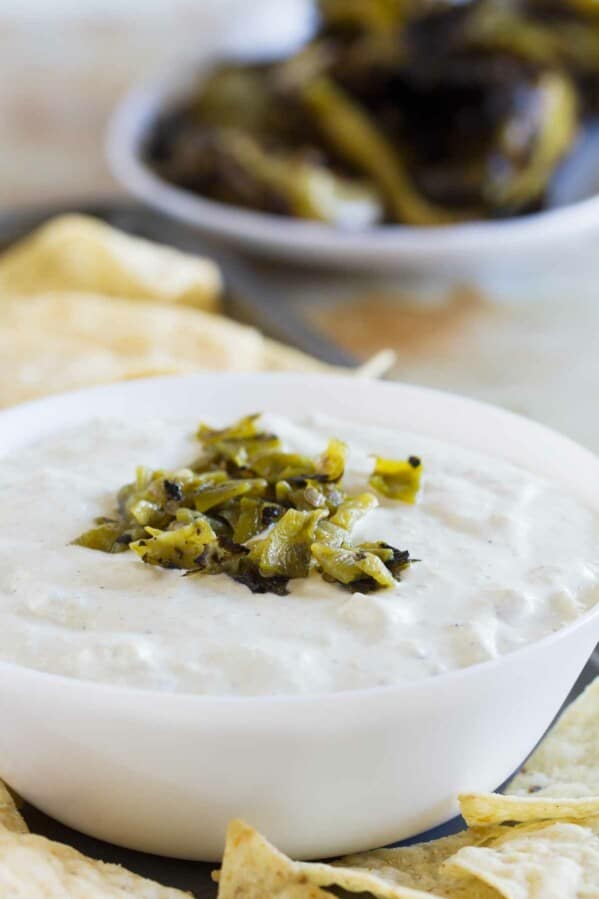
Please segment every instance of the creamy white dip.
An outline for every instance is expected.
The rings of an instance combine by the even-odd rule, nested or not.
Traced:
[[[412,454],[423,457],[425,475],[417,503],[413,506],[380,498],[379,505],[355,529],[355,540],[385,540],[422,560],[405,571],[395,588],[367,595],[352,594],[315,576],[290,582],[290,596],[257,595],[223,575],[186,577],[142,563],[132,552],[112,556],[70,544],[98,515],[111,513],[116,489],[133,479],[135,466],[176,467],[188,464],[198,449],[192,435],[196,422],[98,420],[64,431],[0,461],[0,657],[30,667],[75,677],[163,690],[213,694],[269,694],[337,691],[411,681],[496,657],[559,629],[599,601],[599,520],[579,501],[531,474],[503,462],[412,434],[317,417],[301,425],[279,417],[264,416],[264,423],[281,436],[289,449],[314,454],[322,451],[330,435],[346,440],[350,448],[345,484],[351,490],[365,490],[373,453],[399,458]]]

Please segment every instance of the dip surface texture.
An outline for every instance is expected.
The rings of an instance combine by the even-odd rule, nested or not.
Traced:
[[[110,514],[116,489],[133,478],[136,465],[164,468],[185,466],[197,454],[196,421],[152,421],[98,420],[61,432],[0,461],[0,658],[37,669],[85,679],[163,690],[219,695],[296,694],[346,690],[412,681],[496,657],[549,634],[581,615],[599,599],[599,521],[592,511],[551,484],[509,464],[410,433],[360,425],[318,416],[302,424],[265,414],[262,424],[280,435],[288,449],[313,455],[323,451],[329,437],[338,437],[350,445],[344,483],[349,491],[367,490],[374,454],[397,458],[419,455],[425,464],[422,486],[415,506],[378,497],[380,503],[354,529],[355,542],[383,540],[408,550],[416,560],[393,588],[368,595],[352,594],[316,575],[290,582],[290,595],[254,594],[224,575],[184,577],[179,573],[144,564],[132,552],[109,555],[69,544],[97,515]]]

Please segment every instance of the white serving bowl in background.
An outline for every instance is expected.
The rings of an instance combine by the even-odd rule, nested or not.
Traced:
[[[501,658],[405,685],[321,695],[228,698],[152,691],[81,681],[0,662],[0,775],[34,805],[67,824],[93,836],[136,849],[178,857],[213,860],[220,857],[227,821],[240,815],[264,831],[280,848],[299,858],[322,857],[371,848],[419,833],[454,816],[459,791],[494,789],[515,770],[548,727],[599,638],[599,606],[562,630]],[[420,388],[333,376],[209,374],[128,382],[49,398],[0,412],[0,454],[15,450],[56,429],[102,415],[142,418],[155,415],[157,397],[170,414],[223,421],[257,409],[301,416],[317,409],[364,423],[403,427],[507,459],[555,480],[599,510],[599,460],[587,450],[533,422],[470,400]]]
[[[472,222],[448,226],[426,227],[388,225],[353,231],[324,224],[250,210],[209,200],[161,179],[144,161],[142,149],[149,130],[157,115],[178,102],[220,60],[216,53],[206,53],[193,64],[160,76],[131,90],[114,113],[107,136],[107,155],[114,175],[130,193],[156,209],[197,228],[199,232],[251,252],[304,265],[315,265],[354,270],[400,271],[412,275],[434,274],[438,278],[494,281],[506,272],[553,276],[553,271],[570,271],[594,259],[594,246],[599,236],[599,195],[539,213],[502,220]]]

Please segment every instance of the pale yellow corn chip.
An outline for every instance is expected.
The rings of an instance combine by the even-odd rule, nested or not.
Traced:
[[[489,846],[473,846],[462,848],[444,866],[447,872],[456,874],[464,873],[482,880],[507,899],[588,899],[599,896],[599,841],[596,824],[588,827],[585,821],[578,823],[564,822],[536,825],[522,828],[509,828],[502,838]]]
[[[70,847],[31,834],[15,833],[0,828],[0,896],[12,899],[131,899],[181,899],[190,895],[177,890],[165,887],[134,874],[119,866],[89,859]]]
[[[325,864],[294,862],[273,846],[260,834],[243,821],[237,820],[229,824],[223,864],[218,878],[219,884],[218,899],[263,899],[268,896],[278,896],[282,890],[294,886],[304,885],[306,889],[337,885],[354,892],[369,892],[373,895],[393,899],[423,899],[426,894],[396,886],[366,872],[340,868]],[[326,896],[326,892],[319,889],[319,895]]]
[[[348,856],[335,863],[342,866],[347,865],[366,870],[398,885],[451,899],[497,899],[497,893],[492,888],[468,875],[457,877],[443,869],[443,863],[463,847],[482,844],[500,834],[503,828],[483,828],[462,832],[436,840],[404,847],[377,850]]]
[[[10,831],[18,833],[27,833],[28,829],[26,824],[18,810],[14,801],[13,797],[5,785],[0,780],[0,826]]]
[[[95,219],[70,214],[51,221],[0,256],[0,407],[52,393],[137,377],[221,370],[243,372],[271,370],[339,372],[347,370],[329,366],[299,351],[267,339],[256,330],[202,310],[214,310],[220,286],[220,274],[213,262],[124,234]]]
[[[225,318],[182,307],[169,307],[151,303],[75,293],[51,293],[28,297],[13,297],[0,300],[0,407],[17,403],[52,393],[132,378],[166,374],[184,374],[202,371],[225,371],[248,372],[293,367],[297,371],[338,371],[294,350],[286,365],[281,353],[275,360],[267,354],[267,342],[258,331]]]
[[[88,294],[49,294],[44,296],[16,297],[0,301],[0,407],[51,393],[151,374],[185,373],[206,370],[255,371],[263,366],[264,340],[258,332],[220,317],[181,307],[175,308],[143,302],[100,297]]]
[[[229,824],[222,867],[218,876],[218,899],[275,899],[325,899],[329,894],[309,882],[307,878],[298,871],[295,863],[265,840],[258,832],[240,820],[234,820]]]
[[[65,215],[50,221],[0,256],[0,294],[33,294],[51,291],[75,291],[169,303],[180,303],[204,309],[215,309],[221,288],[221,278],[217,266],[210,260],[198,257],[121,232],[94,218],[78,215]]]
[[[580,819],[599,814],[599,797],[588,797],[571,799],[530,796],[522,797],[491,793],[487,794],[463,794],[459,797],[461,813],[469,826],[476,826],[514,822],[541,821],[551,819],[561,820],[566,819]]]

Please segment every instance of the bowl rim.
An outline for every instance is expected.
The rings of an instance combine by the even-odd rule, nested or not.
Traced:
[[[419,226],[392,224],[356,230],[252,210],[215,201],[174,185],[157,175],[144,160],[141,149],[151,123],[182,91],[194,75],[196,79],[222,57],[208,54],[193,64],[189,62],[176,71],[157,75],[139,83],[124,95],[112,114],[108,127],[105,146],[108,163],[116,179],[135,196],[163,212],[222,238],[291,253],[295,258],[306,252],[322,260],[348,253],[368,257],[390,258],[397,254],[417,260],[435,259],[451,261],[454,256],[478,252],[524,251],[531,246],[555,240],[573,232],[580,234],[599,227],[599,194],[556,208],[498,220],[483,219],[451,225]]]
[[[207,694],[140,687],[57,674],[0,659],[0,674],[7,675],[12,672],[43,680],[72,691],[82,687],[95,693],[133,699],[145,696],[159,703],[193,703],[203,706],[242,705],[260,708],[264,706],[290,704],[308,706],[324,702],[338,704],[350,702],[355,697],[364,699],[388,696],[403,696],[437,688],[496,670],[510,663],[541,652],[595,622],[599,639],[599,600],[593,607],[559,629],[500,656],[434,675],[403,683],[343,690],[301,694],[281,693],[250,695]],[[18,429],[20,416],[26,418],[51,410],[57,405],[80,401],[92,409],[94,396],[151,388],[153,392],[168,385],[194,384],[216,378],[235,384],[247,384],[248,380],[311,383],[316,391],[319,385],[333,381],[349,388],[357,386],[354,377],[343,375],[259,372],[248,374],[206,372],[194,374],[161,376],[95,386],[47,396],[0,410],[0,425],[13,419]],[[397,389],[441,403],[455,403],[472,412],[501,419],[508,425],[523,426],[540,441],[545,437],[557,442],[565,449],[583,456],[599,470],[599,456],[570,438],[534,420],[494,405],[450,392],[398,382],[366,380],[361,382],[376,390],[392,391]],[[49,433],[63,426],[57,414],[53,426],[44,433]],[[0,445],[0,461],[5,453]]]

